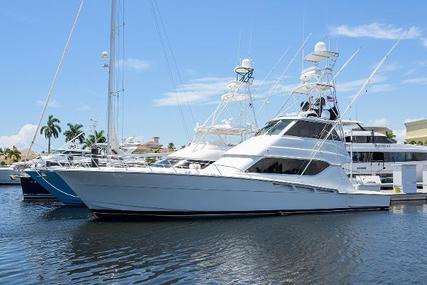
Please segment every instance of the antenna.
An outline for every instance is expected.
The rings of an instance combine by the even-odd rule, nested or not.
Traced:
[[[51,83],[45,103],[41,114],[39,120],[37,127],[30,145],[27,152],[25,159],[27,160],[32,148],[34,144],[40,128],[42,120],[43,120],[47,107],[52,96],[64,61],[65,56],[69,48],[73,34],[77,25],[78,20],[82,9],[83,8],[84,0],[81,0],[80,4],[73,22],[73,24],[67,39],[65,46],[61,55],[59,63],[55,72],[54,77]]]

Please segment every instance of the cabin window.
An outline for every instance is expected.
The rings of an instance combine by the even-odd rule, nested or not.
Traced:
[[[319,122],[313,122],[309,121],[299,120],[285,133],[285,135],[303,137],[313,138],[320,139],[324,139],[332,128],[332,125]],[[340,139],[337,133],[334,129],[328,138],[328,140],[340,140]]]
[[[418,161],[422,161],[427,160],[427,153],[423,153],[401,152],[353,152],[353,162],[361,162],[359,163],[368,162],[374,162],[378,161],[391,162],[399,162]]]
[[[386,144],[395,143],[395,141],[391,140],[386,137],[380,136],[375,136],[372,141],[372,136],[354,136],[352,137],[353,143],[382,143]],[[347,141],[345,142],[351,142],[351,136],[347,136],[345,140]]]
[[[199,165],[200,168],[203,169],[205,168],[212,163],[212,161],[194,160],[182,160],[180,161],[173,166],[179,168],[189,169],[191,165]]]
[[[256,135],[277,135],[287,127],[292,121],[293,120],[275,120],[267,123],[265,127],[258,131]]]
[[[287,159],[279,158],[264,158],[253,165],[247,169],[247,172],[264,173],[286,174],[290,174],[299,175],[302,173],[309,162],[309,160],[301,159],[297,159],[285,158]],[[308,167],[304,173],[304,175],[315,175],[321,172],[329,166],[327,162],[316,160],[312,160]]]
[[[274,120],[276,121],[271,121],[267,122],[267,124],[261,129],[256,133],[256,136],[260,135],[264,135],[268,130],[278,122],[278,120]]]

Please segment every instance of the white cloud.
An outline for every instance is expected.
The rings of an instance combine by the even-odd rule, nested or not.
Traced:
[[[179,85],[175,91],[166,92],[162,98],[154,100],[155,106],[171,106],[189,104],[205,104],[214,100],[218,100],[220,96],[227,92],[227,83],[233,78],[227,77],[204,77],[202,78],[194,79],[187,83]]]
[[[48,102],[48,107],[55,108],[61,108],[61,104],[55,100],[50,100],[49,104]],[[45,101],[43,100],[37,100],[36,103],[38,106],[43,106],[45,105]]]
[[[341,36],[358,38],[361,37],[365,37],[379,39],[383,39],[394,40],[398,39],[402,34],[404,39],[413,39],[418,38],[422,35],[422,30],[418,27],[412,26],[408,28],[397,27],[393,25],[389,24],[378,23],[374,22],[374,23],[352,26],[343,25],[330,27],[329,30],[330,35],[335,36]]]
[[[7,147],[12,148],[10,147],[15,146],[20,149],[27,148],[28,148],[30,144],[36,130],[37,126],[32,124],[25,124],[19,131],[17,134],[15,134],[7,136],[0,136],[0,147]]]
[[[425,38],[421,38],[422,43],[424,47],[427,47],[427,38],[423,37]]]
[[[228,92],[227,85],[234,78],[228,77],[203,77],[194,79],[187,83],[179,85],[176,90],[165,93],[162,98],[154,100],[154,106],[170,106],[190,104],[217,104],[219,101],[221,96]],[[252,86],[252,97],[255,99],[263,99],[271,95],[284,94],[289,93],[295,85],[284,85],[279,82],[279,83],[275,80],[255,80]]]
[[[402,143],[405,141],[406,135],[406,129],[404,128],[402,129],[400,129],[394,132],[394,133],[396,136],[396,138],[395,138],[397,142]]]
[[[92,110],[91,106],[84,104],[85,105],[81,105],[78,109],[80,111],[85,111],[83,112],[87,111],[91,111]]]
[[[417,78],[406,79],[401,82],[404,84],[411,84],[422,85],[426,85],[427,83],[427,77],[415,77]]]
[[[371,93],[379,93],[394,90],[394,87],[388,83],[386,83],[388,78],[386,76],[382,75],[377,75],[371,82],[368,86],[368,92]],[[367,79],[368,78],[363,78],[365,79],[359,79],[340,83],[336,84],[337,92],[341,93],[358,92],[364,83]]]
[[[414,68],[412,68],[408,70],[402,75],[407,76],[409,76],[415,73],[416,71],[416,69]]]
[[[143,71],[148,69],[151,67],[151,63],[147,61],[141,59],[133,58],[129,58],[127,59],[121,60],[120,59],[119,64],[123,64],[125,67],[138,71]]]
[[[379,118],[375,119],[368,121],[367,125],[370,126],[385,127],[389,127],[390,125],[390,121],[386,118]]]

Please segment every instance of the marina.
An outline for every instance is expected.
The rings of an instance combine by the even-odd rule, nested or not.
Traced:
[[[38,64],[37,71],[14,84],[21,93],[35,102],[33,107],[26,101],[19,113],[5,107],[0,132],[9,131],[24,123],[18,133],[0,137],[0,284],[398,284],[422,284],[427,275],[427,248],[423,242],[427,225],[427,123],[423,99],[418,98],[425,88],[427,66],[419,49],[427,47],[422,24],[407,27],[375,22],[356,25],[336,24],[344,10],[353,17],[352,12],[328,1],[321,8],[317,2],[291,3],[230,3],[227,11],[217,12],[222,3],[164,3],[158,0],[131,3],[124,0],[107,0],[96,4],[83,0],[75,0],[56,4],[40,12],[55,11],[64,18],[50,25],[51,18],[34,14],[33,25],[44,25],[39,40],[33,40],[35,57],[24,64],[31,70],[42,57],[48,64]],[[25,19],[11,16],[15,4],[9,2],[5,17],[11,17],[21,32],[33,28]],[[230,26],[240,26],[243,18],[254,22],[239,28],[237,55],[231,56],[232,37],[236,37]],[[271,17],[291,6],[301,11],[285,17]],[[240,12],[218,23],[216,16],[232,10]],[[11,106],[20,96],[13,94],[5,99]],[[58,42],[61,34],[66,39],[59,54]],[[279,34],[271,32],[271,25],[283,27]],[[18,79],[17,72],[6,75],[11,81]],[[8,53],[14,53],[14,44],[7,44]],[[41,101],[39,90],[48,87]],[[8,68],[14,70],[10,58],[6,58]],[[48,85],[45,77],[55,71]],[[387,7],[381,1],[371,6]],[[48,35],[56,41],[41,40]],[[66,17],[72,20],[65,29]],[[209,6],[209,13],[200,13]]]

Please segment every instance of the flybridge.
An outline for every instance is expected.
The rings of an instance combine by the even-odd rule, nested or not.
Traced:
[[[305,101],[301,103],[300,108],[301,106],[300,116],[312,116],[334,121],[339,116],[338,111],[333,73],[334,66],[339,55],[337,52],[329,51],[325,43],[323,42],[319,42],[314,46],[314,51],[305,57],[305,62],[309,63],[311,66],[305,69],[301,72],[300,79],[301,83],[291,92],[294,94],[298,94],[306,96]]]

